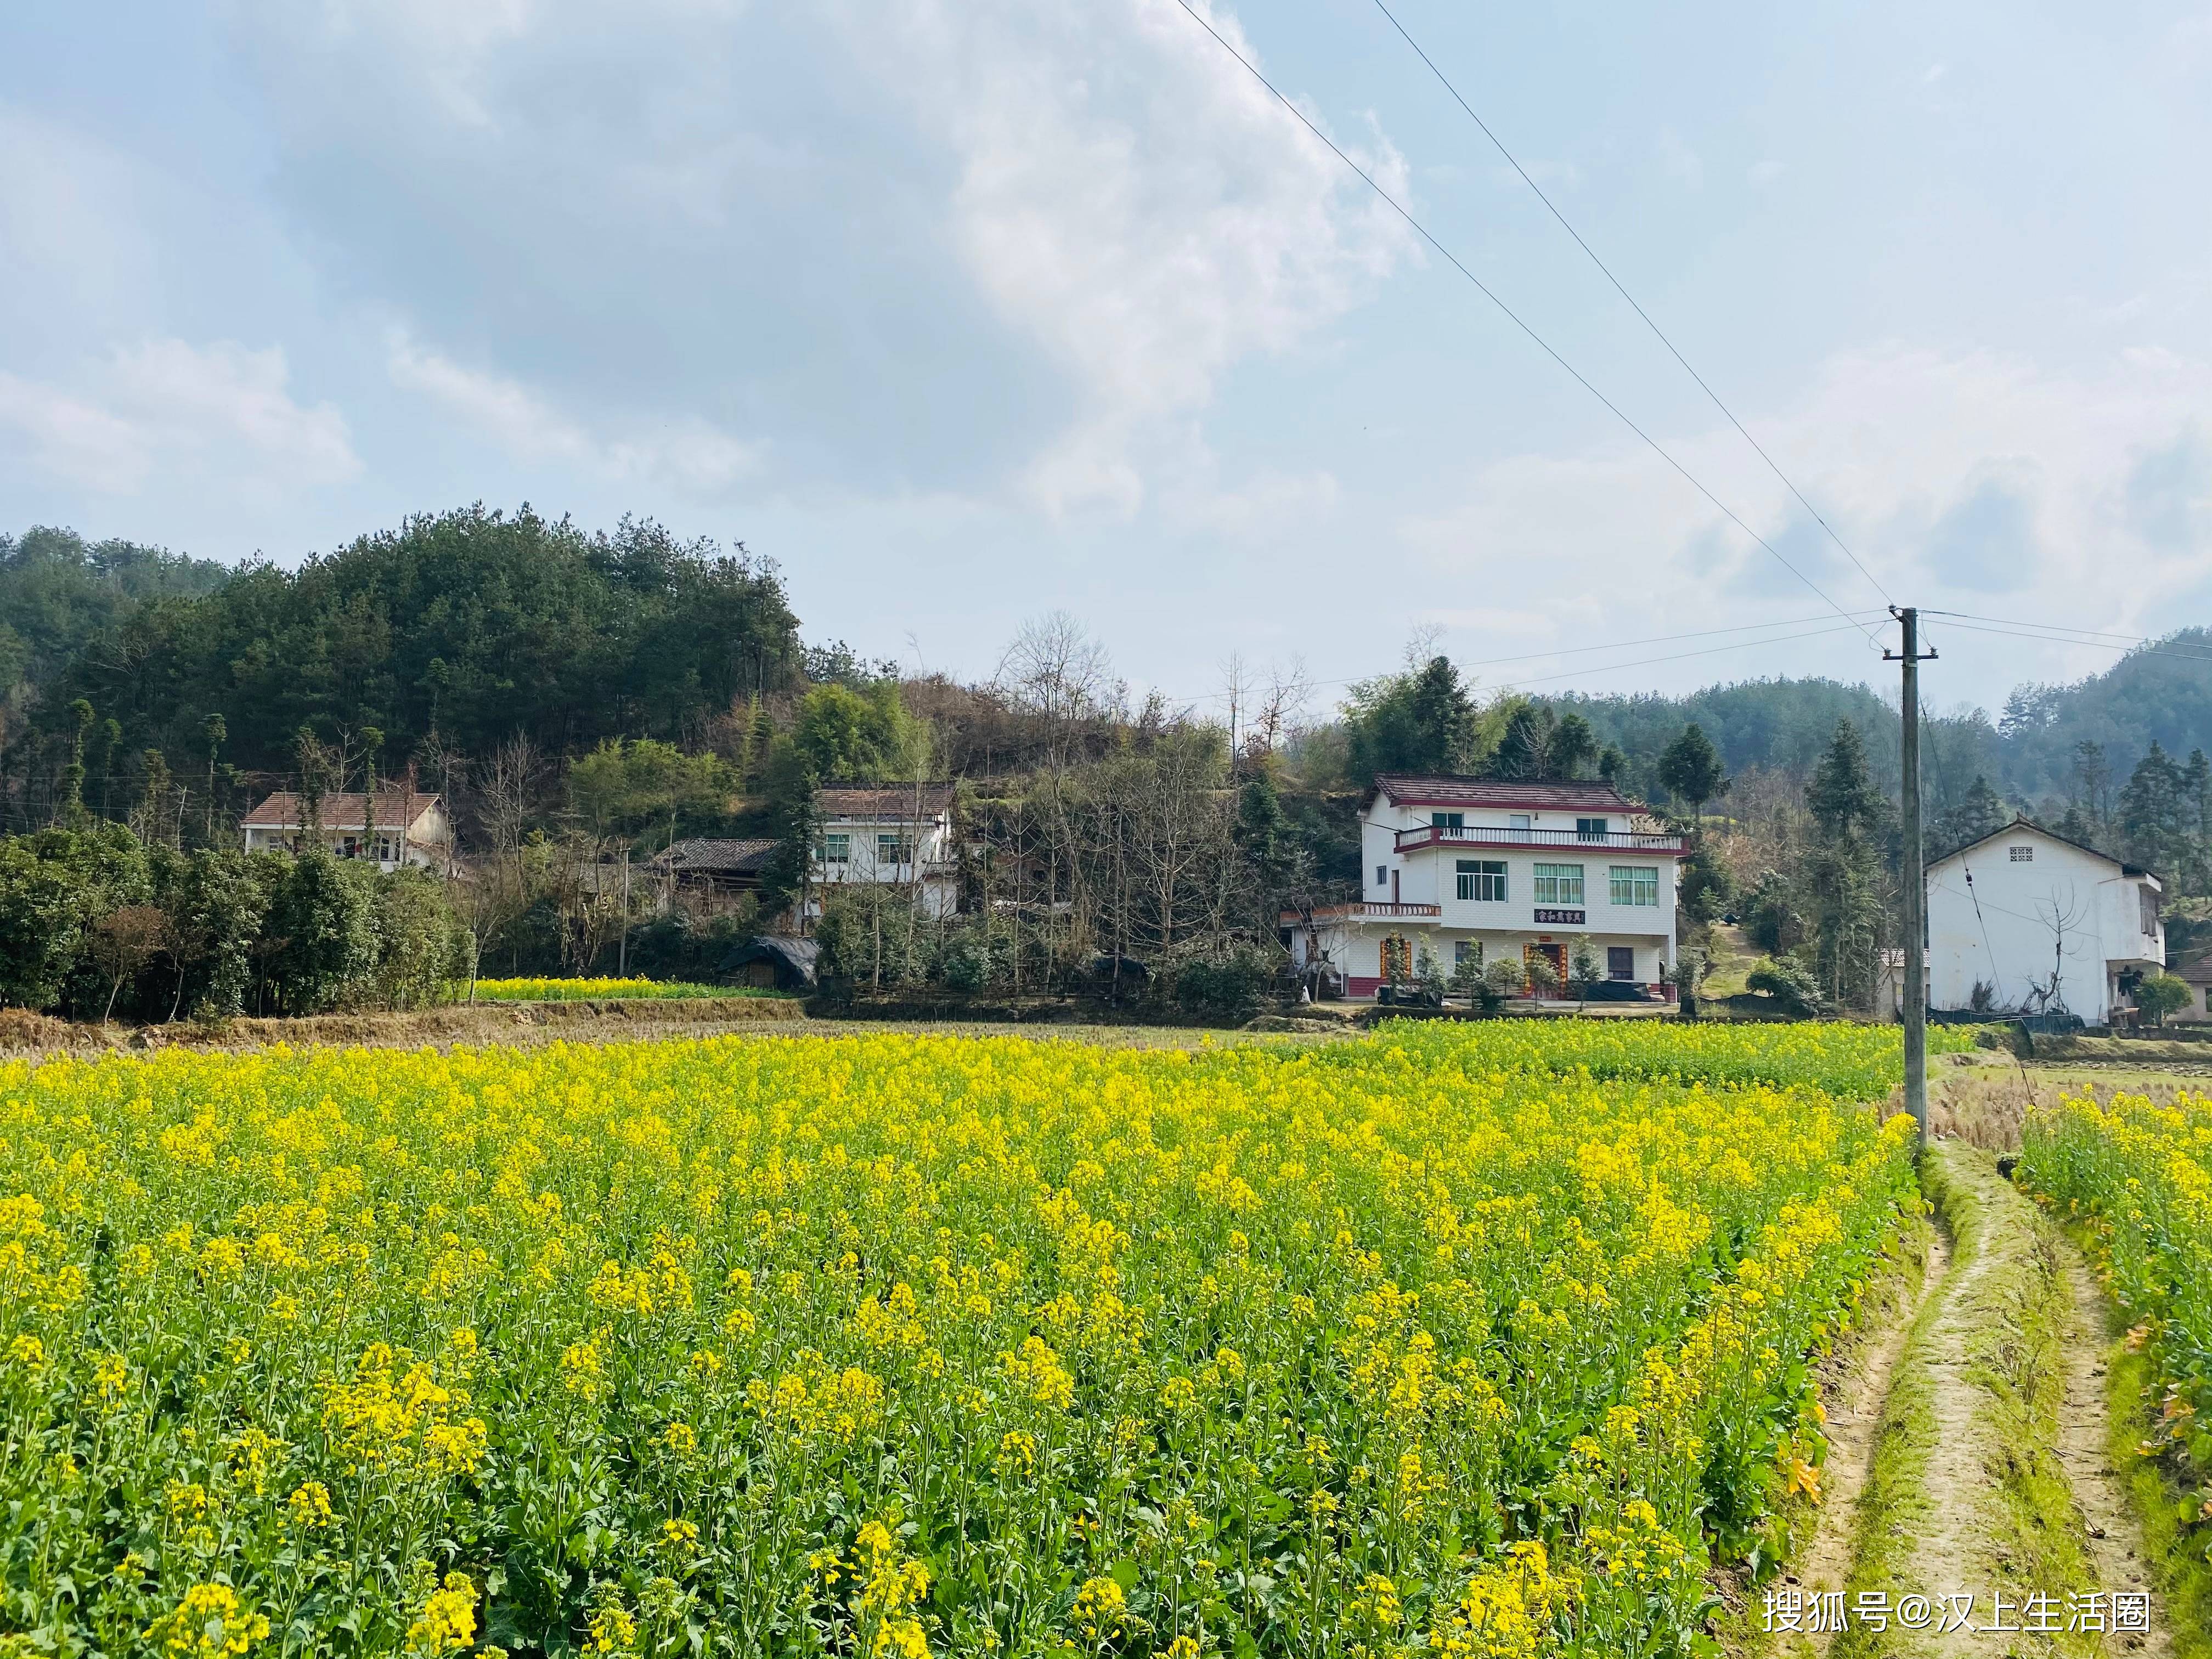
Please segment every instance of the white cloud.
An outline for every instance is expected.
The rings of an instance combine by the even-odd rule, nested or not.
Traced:
[[[2174,603],[2198,586],[2212,560],[2212,466],[2196,422],[2212,398],[2212,363],[2145,350],[2115,354],[2079,375],[2052,372],[2019,356],[1889,347],[1835,356],[1796,407],[1746,421],[1854,550],[1899,600],[2151,635],[2175,625]],[[1405,521],[1401,532],[1433,574],[1465,580],[1498,571],[1571,570],[1573,592],[1607,595],[1602,634],[1712,627],[1766,614],[1819,616],[1822,603],[1703,500],[1656,455],[1630,441],[1572,456],[1517,456],[1483,467],[1457,507]],[[1730,428],[1662,437],[1668,447],[1832,598],[1848,608],[1879,605],[1881,597],[1806,516]],[[1465,625],[1480,637],[1498,635],[1472,613]],[[2109,659],[2083,655],[2080,672]]]
[[[1174,460],[1172,443],[1240,362],[1299,349],[1363,301],[1407,253],[1410,232],[1173,0],[1036,7],[1022,0],[834,0],[821,9],[768,9],[726,0],[644,0],[619,18],[575,0],[505,0],[471,8],[423,0],[326,0],[313,8],[243,0],[234,15],[285,137],[283,189],[353,277],[428,338],[471,337],[497,375],[637,409],[636,385],[681,432],[695,471],[727,466],[711,430],[732,406],[776,423],[779,486],[803,489],[808,467],[876,495],[951,489],[1062,512],[1135,510]],[[427,363],[417,377],[530,452],[611,451],[612,435],[499,386],[467,391]],[[1402,199],[1409,169],[1370,119],[1341,142]],[[529,277],[495,302],[476,279],[527,264]],[[1237,21],[1222,14],[1213,25],[1257,62]],[[437,256],[395,259],[395,246],[421,242]]]
[[[516,380],[465,367],[419,345],[403,332],[394,332],[388,340],[387,367],[396,386],[424,395],[472,432],[520,463],[587,468],[609,479],[652,482],[703,498],[717,495],[759,471],[760,451],[700,419],[687,417],[663,422],[654,429],[641,428],[603,434],[592,432]]]
[[[1754,163],[1748,171],[1747,178],[1753,185],[1765,185],[1781,177],[1787,169],[1785,163],[1776,160],[1769,159]]]
[[[906,100],[918,125],[957,158],[946,232],[972,277],[1000,313],[1070,371],[1086,392],[1085,416],[1036,459],[1026,478],[1031,496],[1053,512],[1097,501],[1129,511],[1144,490],[1139,453],[1154,421],[1206,405],[1220,375],[1243,356],[1291,349],[1357,304],[1409,249],[1404,223],[1172,0],[1054,9],[994,0],[903,0],[889,7],[847,5],[840,13],[856,56]],[[1336,140],[1402,202],[1409,170],[1371,120],[1364,138]],[[1212,24],[1249,62],[1259,56],[1233,17],[1214,11]]]
[[[0,428],[40,471],[101,495],[135,495],[160,476],[188,471],[206,480],[268,495],[344,482],[361,471],[343,416],[328,402],[304,409],[289,395],[288,367],[281,347],[253,350],[230,341],[197,346],[179,339],[158,339],[133,347],[116,347],[68,386],[0,372]]]

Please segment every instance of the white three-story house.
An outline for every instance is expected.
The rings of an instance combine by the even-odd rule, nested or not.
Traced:
[[[1545,957],[1562,987],[1571,974],[1577,940],[1586,940],[1599,977],[1671,998],[1675,951],[1675,890],[1684,837],[1658,826],[1648,809],[1602,784],[1387,775],[1377,777],[1361,801],[1364,896],[1359,902],[1281,917],[1295,962],[1303,966],[1316,959],[1336,969],[1349,997],[1371,997],[1387,979],[1411,977],[1425,946],[1447,976],[1469,956],[1484,962]]]

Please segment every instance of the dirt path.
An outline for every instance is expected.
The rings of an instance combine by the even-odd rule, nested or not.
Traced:
[[[1917,1575],[1898,1588],[1900,1595],[1917,1590],[1933,1597],[1958,1592],[2008,1593],[2016,1607],[2030,1587],[1999,1580],[2004,1566],[1990,1547],[1996,1527],[1995,1468],[1999,1449],[1991,1430],[1980,1370],[1986,1361],[1993,1277],[2005,1260],[1990,1235],[2003,1222],[1978,1206],[1975,1212],[1947,1217],[1959,1231],[1962,1264],[1940,1286],[1938,1314],[1915,1346],[1914,1362],[1925,1370],[1934,1437],[1925,1465],[1926,1520],[1915,1536]],[[2003,1650],[2004,1643],[1978,1644],[1956,1631],[1929,1649],[1940,1654]],[[1996,1185],[1993,1170],[1987,1184],[1972,1180],[1978,1170],[1966,1177],[1985,1203]]]
[[[1927,1172],[1948,1237],[1948,1262],[1932,1254],[1917,1307],[1867,1354],[1861,1386],[1839,1393],[1831,1423],[1830,1504],[1799,1574],[1806,1595],[1842,1589],[1850,1614],[1844,1633],[1791,1637],[1769,1651],[1847,1659],[1950,1659],[1950,1656],[2170,1655],[2154,1601],[2149,1636],[2069,1634],[2064,1628],[2069,1595],[2149,1587],[2135,1517],[2108,1457],[2103,1303],[2079,1255],[1997,1170],[1990,1154],[1953,1141],[1930,1146]],[[1881,1632],[1860,1616],[1863,1596],[1881,1595],[1893,1616]],[[1898,1615],[1907,1597],[1923,1598],[1919,1628],[1907,1628]]]
[[[2106,1299],[2078,1251],[2067,1244],[2062,1258],[2074,1316],[2066,1332],[2065,1401],[2060,1420],[2057,1451],[2081,1512],[2097,1584],[2110,1589],[2149,1589],[2153,1581],[2142,1547],[2139,1524],[2112,1460],[2106,1357],[2110,1346]],[[2156,1595],[2153,1595],[2153,1629],[2148,1637],[2124,1636],[2112,1638],[2120,1651],[2165,1659],[2171,1650]]]
[[[1880,1339],[1863,1344],[1851,1364],[1826,1395],[1827,1454],[1822,1470],[1822,1503],[1816,1530],[1792,1575],[1808,1595],[1844,1589],[1851,1576],[1862,1500],[1873,1474],[1878,1433],[1889,1401],[1892,1382],[1923,1304],[1938,1292],[1948,1276],[1952,1255],[1948,1239],[1940,1231],[1931,1234],[1917,1286],[1899,1300]],[[1822,1631],[1777,1650],[1783,1654],[1826,1656],[1835,1640],[1832,1632]]]

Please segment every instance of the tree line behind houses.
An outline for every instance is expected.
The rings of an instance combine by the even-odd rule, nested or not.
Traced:
[[[735,944],[762,929],[797,925],[817,939],[824,975],[847,986],[1012,994],[1098,988],[1206,1008],[1248,1007],[1279,976],[1282,919],[1358,891],[1358,791],[1382,771],[1610,781],[1694,833],[1680,890],[1688,975],[1727,915],[1764,951],[1770,994],[1799,1008],[1870,1008],[1891,936],[1901,853],[1892,796],[1893,715],[1869,693],[1811,681],[1743,686],[1687,700],[1480,696],[1440,653],[1416,651],[1319,716],[1300,671],[1223,665],[1221,696],[1203,709],[1131,696],[1100,644],[1066,616],[1029,624],[982,681],[901,674],[838,646],[805,647],[773,565],[629,520],[609,534],[481,508],[415,520],[301,568],[239,570],[43,532],[0,549],[0,665],[15,678],[0,715],[0,816],[18,830],[0,856],[0,900],[42,943],[10,946],[0,999],[86,1013],[288,1012],[423,1000],[485,970],[713,975]],[[2212,889],[2212,772],[2194,742],[2178,757],[2154,739],[2118,778],[2113,745],[2083,738],[2054,791],[2032,801],[1991,776],[1985,717],[1963,713],[1929,723],[1931,851],[2033,810],[2065,833],[2166,871],[2180,899]],[[235,851],[238,815],[270,789],[373,789],[380,782],[441,796],[461,829],[462,878],[377,873],[341,859]],[[957,907],[927,915],[893,888],[816,884],[824,787],[907,787],[955,780]],[[708,835],[767,844],[756,892],[702,915],[653,859],[676,840]],[[2063,701],[2046,688],[2006,719],[2046,736]],[[1788,715],[1747,751],[1753,705]]]

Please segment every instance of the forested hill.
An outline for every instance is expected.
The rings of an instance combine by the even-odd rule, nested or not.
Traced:
[[[774,568],[707,542],[683,543],[655,523],[626,520],[613,533],[593,533],[522,510],[511,516],[478,507],[410,520],[289,571],[256,562],[211,579],[217,567],[176,560],[141,569],[136,598],[100,585],[101,549],[79,548],[76,575],[49,532],[35,532],[11,549],[40,579],[0,581],[0,623],[54,641],[64,657],[23,663],[30,730],[14,747],[17,776],[52,770],[58,738],[68,738],[80,698],[125,755],[159,748],[179,771],[208,764],[208,718],[222,717],[225,763],[279,774],[295,767],[296,733],[308,726],[326,739],[374,728],[392,765],[414,755],[434,732],[445,748],[481,757],[519,732],[554,750],[573,750],[617,734],[684,739],[749,692],[783,688],[801,668],[795,621]],[[49,600],[73,583],[110,599],[106,612]]]
[[[0,531],[0,690],[23,684],[46,685],[70,664],[92,637],[115,626],[147,600],[204,596],[223,586],[237,568],[114,539],[90,545],[71,531],[35,526],[19,538]]]
[[[1931,790],[1960,794],[1978,775],[2011,801],[2038,806],[2105,787],[2099,778],[2125,779],[2154,743],[2176,757],[2212,744],[2212,629],[2192,626],[2159,644],[2203,653],[2197,658],[2165,649],[2133,652],[2103,672],[2070,684],[2025,684],[2014,689],[1994,718],[1984,709],[1930,715],[1925,742]],[[1843,718],[1860,727],[1876,770],[1894,776],[1897,751],[1896,706],[1869,686],[1822,679],[1771,679],[1710,687],[1683,696],[1562,695],[1547,700],[1559,714],[1579,713],[1601,744],[1616,744],[1629,759],[1631,781],[1648,790],[1656,756],[1688,722],[1699,724],[1732,774],[1759,767],[1806,775]],[[2085,744],[2094,745],[2087,780],[2081,775]]]
[[[153,752],[172,773],[207,777],[216,717],[222,764],[264,780],[296,770],[302,727],[344,750],[378,733],[387,770],[435,750],[480,760],[517,733],[550,754],[575,754],[611,737],[655,737],[696,747],[752,692],[773,697],[811,680],[857,678],[848,653],[805,650],[775,568],[707,541],[682,542],[653,521],[626,520],[612,532],[480,507],[409,520],[288,571],[261,561],[234,567],[48,528],[0,537],[0,678],[9,714],[0,787],[18,822],[45,822],[74,751],[93,776],[143,774]],[[1999,712],[1938,714],[1928,726],[1929,783],[1939,810],[1963,799],[1978,776],[2010,800],[2039,811],[2078,802],[2095,816],[2154,742],[2175,758],[2212,745],[2212,630],[2191,627],[2170,639],[2185,651],[2136,652],[2086,681],[2015,688]],[[1700,725],[1732,775],[1758,768],[1807,776],[1843,719],[1860,728],[1876,779],[1894,786],[1897,752],[1894,708],[1875,688],[1820,679],[1771,679],[1712,687],[1684,696],[1564,695],[1543,700],[1557,715],[1579,714],[1632,789],[1658,799],[1657,757],[1690,722]],[[1359,757],[1346,752],[1307,782],[1326,788]],[[128,800],[143,780],[114,784]],[[1930,702],[1948,705],[1936,676]]]

